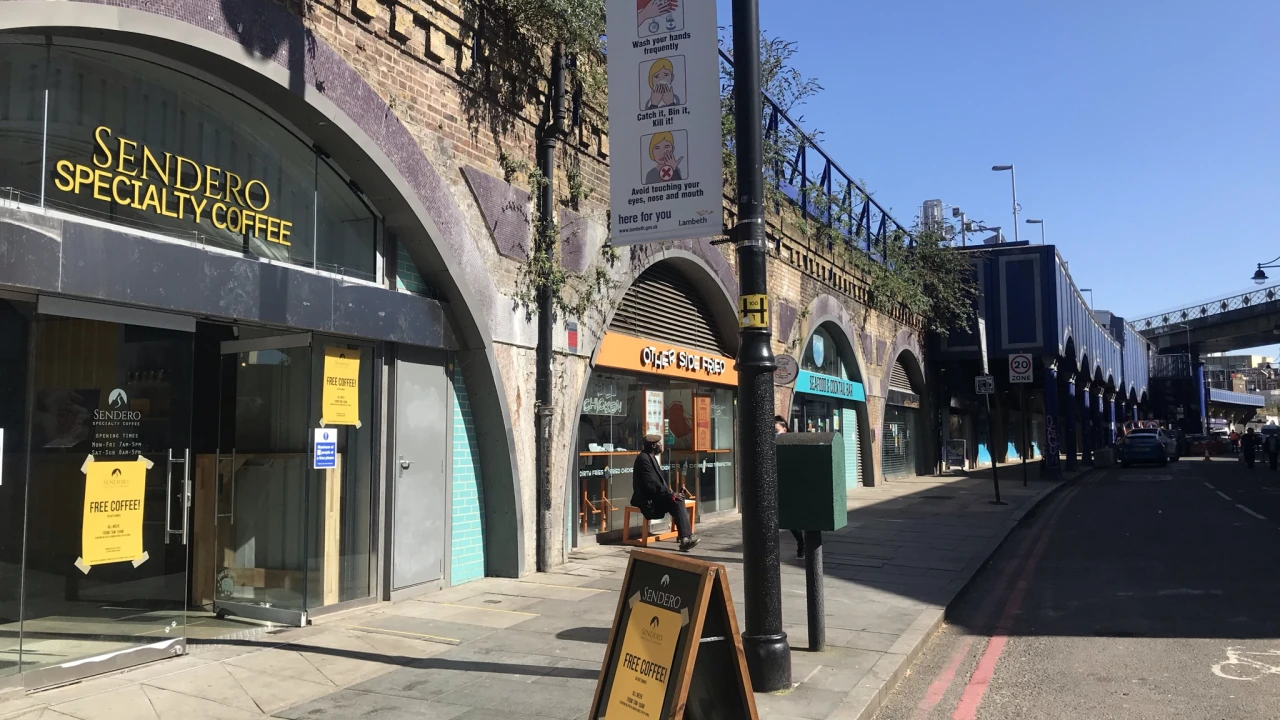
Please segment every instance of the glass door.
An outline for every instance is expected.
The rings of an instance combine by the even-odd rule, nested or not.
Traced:
[[[305,625],[308,602],[308,507],[316,502],[308,497],[311,491],[310,451],[312,359],[311,334],[288,335],[222,342],[221,409],[215,492],[214,611],[221,617],[229,615],[288,625]]]
[[[187,331],[96,319],[42,315],[37,319],[32,358],[32,396],[21,634],[21,662],[27,688],[68,681],[186,652],[187,543],[189,526],[190,483],[188,463],[191,420],[193,334]],[[112,309],[94,305],[100,317],[112,317]],[[117,314],[134,318],[147,313],[121,310]]]

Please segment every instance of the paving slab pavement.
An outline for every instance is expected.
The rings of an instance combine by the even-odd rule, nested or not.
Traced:
[[[490,578],[411,599],[320,619],[315,626],[277,631],[258,638],[194,644],[190,656],[40,692],[0,694],[0,720],[74,717],[80,720],[233,718],[456,718],[463,720],[587,717],[627,560],[627,547],[595,546],[573,552],[568,563],[550,572],[517,579]],[[990,471],[958,477],[915,477],[855,491],[849,496],[849,526],[824,536],[827,650],[808,653],[804,571],[789,533],[781,533],[784,628],[792,647],[793,689],[756,696],[761,718],[857,720],[871,717],[943,620],[946,607],[1023,516],[1061,483],[1035,479],[1024,489],[1018,472],[1009,472],[1000,484],[1006,505],[992,506]],[[725,565],[741,626],[743,615],[741,522],[732,517],[698,526],[703,542],[692,555]]]

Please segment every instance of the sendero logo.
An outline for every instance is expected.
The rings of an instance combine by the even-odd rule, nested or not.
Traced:
[[[136,422],[141,420],[141,412],[128,409],[129,402],[127,394],[122,388],[115,388],[108,394],[108,403],[112,410],[95,410],[93,416],[95,421],[113,421],[117,422],[124,421]]]
[[[665,637],[660,631],[660,622],[658,617],[654,614],[649,622],[649,628],[641,628],[641,637],[651,642],[658,643],[662,643]]]
[[[682,604],[682,599],[677,595],[659,591],[655,591],[651,588],[645,587],[642,593],[642,599],[646,602],[673,610],[679,610]]]

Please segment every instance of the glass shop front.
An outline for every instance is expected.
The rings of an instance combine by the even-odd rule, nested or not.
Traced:
[[[624,506],[629,505],[632,492],[632,469],[647,433],[664,436],[663,464],[673,489],[685,489],[695,500],[697,517],[736,509],[735,458],[734,450],[737,376],[731,358],[612,332],[604,337],[581,409],[578,432],[576,507],[580,537],[607,534],[609,540],[620,533]]]

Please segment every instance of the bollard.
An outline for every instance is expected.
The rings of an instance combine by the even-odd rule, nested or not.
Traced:
[[[811,531],[805,530],[804,535],[806,550],[805,566],[808,634],[809,638],[809,650],[813,652],[825,650],[825,624],[822,531]]]

